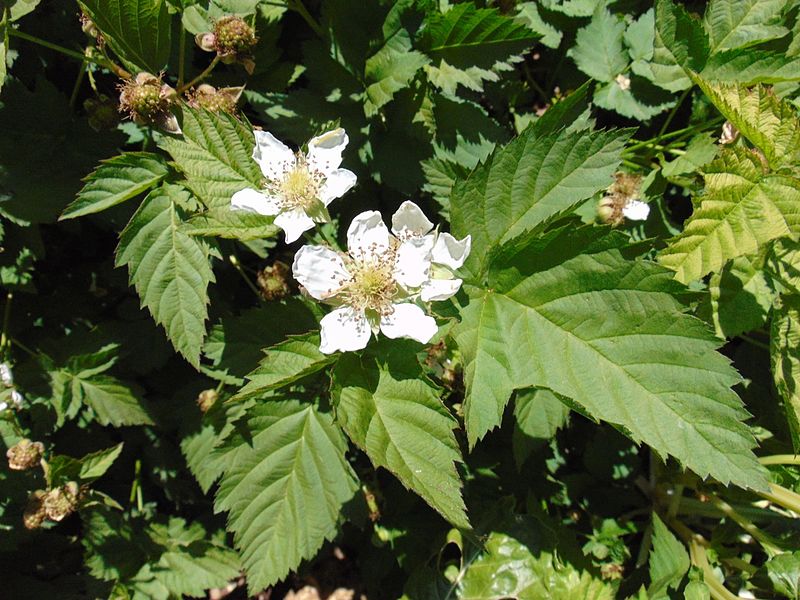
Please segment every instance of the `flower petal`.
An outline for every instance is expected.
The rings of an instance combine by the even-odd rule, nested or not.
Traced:
[[[295,255],[292,269],[294,278],[303,286],[312,297],[319,300],[329,299],[341,286],[344,282],[350,279],[350,275],[340,255],[331,249],[323,246],[304,245]]]
[[[407,237],[411,235],[418,236],[422,236],[430,232],[433,227],[433,223],[428,219],[420,208],[413,202],[409,201],[405,201],[399,207],[392,217],[392,232],[399,237]]]
[[[254,131],[256,143],[252,157],[259,165],[264,176],[271,180],[280,179],[284,173],[294,166],[295,162],[295,157],[293,152],[284,144],[268,132],[258,130]]]
[[[356,175],[351,171],[344,169],[335,169],[328,174],[325,181],[320,190],[319,195],[321,201],[327,206],[333,200],[342,196],[356,184]]]
[[[432,260],[434,263],[446,266],[452,269],[458,269],[463,265],[470,252],[471,246],[471,236],[468,236],[461,240],[456,240],[453,236],[448,233],[440,233],[432,252]]]
[[[344,129],[338,128],[311,139],[308,143],[308,151],[307,158],[309,166],[313,169],[327,175],[340,166],[342,159],[342,154],[349,141],[349,139]]]
[[[424,302],[446,300],[456,294],[460,288],[462,283],[461,279],[454,278],[452,279],[430,279],[423,284],[420,293],[420,297]]]
[[[238,210],[244,210],[257,213],[262,215],[271,216],[277,215],[280,211],[280,206],[274,197],[269,196],[251,188],[246,188],[235,193],[231,199],[231,209]]]
[[[622,212],[627,219],[644,221],[648,218],[650,210],[649,204],[638,200],[630,200],[624,207]]]
[[[365,348],[370,339],[371,331],[368,321],[363,311],[358,311],[349,306],[345,306],[332,311],[321,320],[321,338],[320,351],[326,354],[330,354],[337,351],[353,351]]]
[[[287,244],[295,241],[306,231],[314,227],[314,221],[300,208],[294,208],[277,215],[273,223],[285,231],[285,240]]]
[[[394,305],[394,311],[390,314],[382,317],[380,325],[381,332],[388,337],[394,339],[403,337],[413,339],[422,343],[426,343],[439,331],[435,319],[425,314],[423,310],[415,304],[406,303]]]
[[[349,253],[355,258],[362,259],[384,254],[389,247],[390,235],[378,211],[365,211],[355,217],[348,229],[347,236]]]
[[[397,251],[397,258],[394,271],[394,279],[406,288],[416,288],[422,285],[429,277],[431,265],[431,253],[434,243],[434,235],[426,235],[428,236],[411,238],[401,243]]]

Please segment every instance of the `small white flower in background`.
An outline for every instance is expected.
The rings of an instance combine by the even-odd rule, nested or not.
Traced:
[[[389,338],[410,338],[426,344],[438,330],[435,320],[414,302],[431,280],[433,255],[440,236],[429,233],[433,226],[415,204],[406,201],[392,218],[394,235],[388,231],[378,211],[366,211],[355,217],[347,232],[348,253],[339,253],[327,247],[306,245],[297,252],[293,266],[294,275],[310,296],[338,307],[321,320],[321,349],[323,353],[360,350],[366,347],[372,333],[381,332]],[[453,291],[447,297],[458,290],[459,280]],[[451,258],[448,253],[441,258],[447,260]]]
[[[622,210],[623,216],[630,220],[636,220],[643,221],[647,219],[650,212],[650,208],[648,204],[637,199],[632,199],[626,203]]]
[[[618,85],[620,89],[624,91],[629,90],[631,86],[631,82],[630,78],[623,74],[619,74],[615,79],[615,81]]]
[[[14,387],[14,380],[11,368],[8,363],[4,362],[0,364],[0,382],[7,389],[3,393],[4,397],[8,392],[8,401],[0,401],[0,412],[10,408],[17,410],[21,409],[23,404],[23,397]]]
[[[6,387],[12,387],[14,384],[13,374],[11,368],[9,364],[5,362],[0,363],[0,382]]]
[[[342,196],[356,184],[356,176],[351,171],[339,168],[342,160],[342,153],[349,141],[346,131],[340,128],[325,133],[310,140],[307,153],[294,153],[270,133],[262,131],[254,131],[256,142],[252,157],[259,165],[266,180],[265,189],[259,190],[248,188],[235,193],[231,200],[231,209],[244,210],[275,217],[274,224],[284,230],[287,244],[297,240],[303,232],[313,228],[315,222],[325,222],[330,220],[326,207],[334,200]]]
[[[737,127],[727,120],[723,125],[720,137],[719,139],[719,143],[724,145],[733,143],[738,138],[740,133]]]

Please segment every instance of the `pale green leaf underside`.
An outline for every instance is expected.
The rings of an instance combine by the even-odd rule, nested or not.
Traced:
[[[788,426],[795,452],[800,452],[800,296],[790,296],[783,299],[778,307],[772,321],[771,332],[771,358],[773,374],[776,387],[783,400]]]
[[[69,219],[100,212],[136,196],[157,184],[166,177],[169,172],[166,162],[158,155],[144,152],[129,152],[104,161],[97,169],[86,178],[86,183],[75,200],[64,211],[60,219]]]
[[[699,197],[692,215],[685,225],[684,231],[670,242],[669,246],[659,255],[660,262],[675,271],[677,280],[687,282],[697,279],[710,272],[720,270],[726,262],[739,256],[755,253],[767,243],[779,237],[796,235],[800,228],[800,181],[790,176],[765,173],[758,157],[739,146],[724,150],[721,156],[708,167],[705,174],[706,192]]]
[[[626,27],[624,23],[606,9],[596,11],[589,25],[577,31],[575,44],[567,53],[572,58],[580,70],[595,80],[603,82],[610,82],[625,70],[629,62],[628,55],[623,46],[623,39]]]
[[[205,332],[208,298],[207,287],[215,279],[210,265],[208,248],[200,239],[187,235],[182,228],[182,213],[173,198],[184,199],[189,196],[178,186],[165,186],[150,193],[122,232],[116,260],[117,266],[128,265],[130,274],[130,281],[137,288],[143,306],[147,306],[156,322],[163,326],[174,347],[194,366],[198,365]]]
[[[612,175],[620,163],[622,150],[629,135],[627,131],[589,131],[569,132],[565,130],[540,136],[535,124],[503,148],[496,151],[465,180],[456,184],[451,195],[452,231],[457,237],[472,236],[472,253],[465,269],[474,273],[483,272],[491,246],[507,241],[570,209],[611,184]]]
[[[253,593],[280,580],[297,568],[302,560],[313,557],[325,541],[335,535],[343,504],[351,499],[358,487],[355,475],[345,458],[346,442],[329,414],[321,412],[311,405],[293,401],[269,400],[252,409],[246,421],[247,436],[236,434],[226,441],[221,451],[225,456],[226,469],[221,479],[215,502],[216,511],[228,511],[228,528],[234,532],[234,538],[248,577],[248,587]]]
[[[187,179],[187,185],[209,209],[229,207],[232,195],[245,188],[260,189],[263,176],[257,164],[251,157],[255,143],[252,131],[234,117],[225,113],[216,113],[184,107],[182,124],[184,139],[164,138],[161,144],[171,155]]]
[[[348,354],[341,357],[334,371],[333,397],[338,420],[355,444],[365,451],[375,466],[387,468],[407,487],[419,495],[453,524],[459,527],[469,527],[461,494],[461,482],[454,463],[462,461],[454,433],[455,421],[440,401],[438,390],[425,380],[409,345],[397,345],[390,356],[382,356],[380,361]],[[404,350],[408,356],[400,356]]]
[[[471,445],[501,422],[503,410],[514,388],[544,386],[577,403],[591,416],[619,425],[636,441],[644,441],[663,456],[671,455],[703,477],[710,475],[724,483],[733,482],[746,487],[763,488],[766,484],[751,449],[755,442],[743,421],[749,416],[731,387],[740,380],[726,358],[714,351],[718,343],[702,322],[684,313],[672,294],[669,272],[652,263],[626,261],[615,249],[592,254],[577,255],[537,271],[535,254],[526,254],[499,273],[491,291],[473,289],[455,334],[464,356],[467,393],[464,412],[468,436]],[[578,249],[586,243],[569,237],[537,250],[556,262],[561,248]]]

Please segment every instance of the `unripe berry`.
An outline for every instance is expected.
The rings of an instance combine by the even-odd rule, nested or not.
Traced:
[[[76,510],[79,504],[80,494],[80,488],[76,482],[71,481],[66,484],[57,488],[51,489],[43,499],[44,512],[48,519],[58,522],[70,515]]]
[[[200,84],[193,92],[187,93],[187,103],[194,108],[203,108],[212,112],[225,112],[231,114],[236,114],[236,105],[244,87],[233,87],[217,89],[208,84]]]
[[[29,439],[25,438],[7,450],[6,454],[8,459],[10,469],[15,470],[27,470],[33,468],[39,464],[45,448],[41,442],[33,442]]]
[[[253,28],[240,17],[233,15],[228,15],[217,20],[214,24],[213,32],[215,48],[220,57],[235,57],[250,54],[257,42]]]
[[[120,103],[119,110],[129,115],[131,119],[140,124],[156,124],[172,132],[177,126],[177,120],[173,125],[169,122],[174,119],[169,111],[176,98],[176,93],[174,89],[165,83],[158,77],[149,73],[141,72],[134,78],[126,81],[120,88]]]
[[[47,494],[44,490],[36,490],[29,496],[27,504],[23,514],[23,524],[25,528],[30,530],[37,529],[42,525],[46,517],[43,502]]]
[[[277,260],[272,266],[268,266],[258,273],[257,280],[257,284],[262,297],[266,300],[278,300],[290,295],[291,291],[290,284],[290,270],[287,264]]]
[[[202,413],[207,413],[214,405],[218,401],[219,395],[217,391],[213,389],[208,389],[201,392],[198,396],[196,401]]]
[[[119,108],[113,100],[104,94],[100,94],[97,98],[89,98],[84,101],[83,106],[87,113],[88,121],[89,125],[96,131],[115,129],[119,122]]]

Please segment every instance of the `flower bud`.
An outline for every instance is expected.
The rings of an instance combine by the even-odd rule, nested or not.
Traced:
[[[257,284],[262,297],[266,300],[278,300],[290,295],[291,291],[290,284],[291,279],[289,266],[280,261],[275,261],[272,266],[268,266],[258,273],[257,280]]]
[[[84,101],[83,106],[87,113],[89,125],[96,131],[109,130],[116,128],[119,122],[119,109],[115,101],[104,94],[100,94],[97,98],[89,98]]]
[[[723,125],[721,135],[719,139],[719,143],[724,145],[733,143],[739,136],[739,132],[738,128],[729,121],[726,121]]]
[[[177,121],[169,110],[177,97],[176,91],[170,86],[162,82],[160,78],[145,72],[141,72],[120,86],[120,112],[126,113],[135,122],[141,124],[153,124],[172,132],[179,131]]]
[[[615,79],[615,81],[619,87],[622,91],[626,91],[630,89],[631,85],[631,81],[629,77],[623,74],[619,74]]]
[[[212,408],[219,398],[219,395],[217,391],[213,389],[206,389],[199,394],[196,401],[202,413],[207,413]]]
[[[54,521],[58,522],[70,515],[78,508],[80,497],[80,488],[76,482],[71,481],[60,487],[51,489],[46,495],[43,500],[43,507],[47,518]]]
[[[37,490],[30,494],[26,507],[23,514],[23,523],[26,529],[32,530],[37,529],[41,526],[45,519],[46,515],[43,504],[47,493],[43,490]]]
[[[216,37],[214,33],[210,32],[203,32],[205,33],[200,33],[195,36],[195,41],[196,45],[204,51],[209,52],[215,52],[217,44],[216,43]]]
[[[240,56],[250,54],[257,42],[254,30],[245,20],[240,17],[233,15],[229,15],[223,17],[215,22],[213,27],[214,43],[215,49],[221,58],[232,57],[235,59]]]
[[[33,468],[38,465],[42,457],[45,448],[41,442],[33,442],[29,439],[25,438],[7,450],[6,455],[8,459],[10,469],[15,470],[27,470]]]
[[[0,363],[0,382],[6,387],[13,387],[14,382],[13,374],[10,365],[6,362],[2,362],[4,363]]]
[[[640,194],[641,180],[640,176],[622,172],[616,172],[614,183],[609,187],[606,194],[599,202],[597,208],[597,216],[599,221],[614,226],[622,224],[625,218],[625,210],[631,203],[636,202]]]
[[[216,113],[221,112],[225,112],[231,114],[235,114],[236,110],[236,105],[244,88],[242,87],[230,87],[217,89],[208,84],[201,84],[194,90],[186,95],[188,104],[194,108],[202,108]]]

